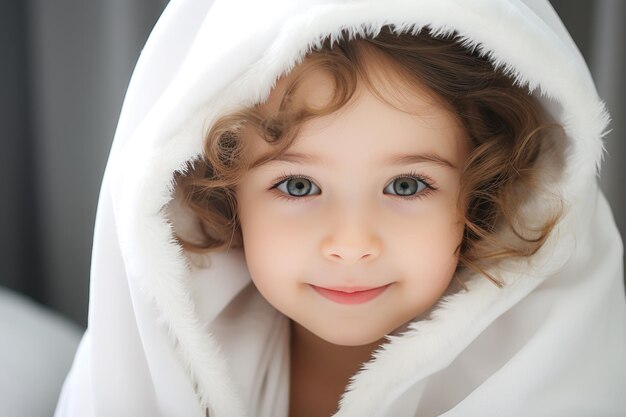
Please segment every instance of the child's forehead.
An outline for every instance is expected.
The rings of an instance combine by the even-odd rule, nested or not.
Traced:
[[[451,160],[450,166],[459,165],[465,150],[465,138],[464,131],[446,111],[422,103],[422,114],[417,116],[400,111],[382,102],[367,90],[363,90],[350,107],[330,117],[325,116],[314,118],[303,125],[286,153],[304,155],[297,162],[320,166],[340,166],[342,161],[353,160],[365,161],[369,164],[375,161],[387,161],[387,156],[410,153],[419,154],[441,155],[441,159]],[[245,136],[253,159],[265,159],[265,155],[273,155],[273,146],[263,141],[257,131],[252,138]],[[383,162],[375,166],[385,166]]]
[[[428,133],[422,134],[424,127],[413,128],[411,119],[434,125],[434,129],[439,129],[445,125],[455,125],[451,140],[429,147],[435,151],[440,147],[461,150],[465,150],[465,132],[459,118],[440,98],[419,83],[409,83],[400,69],[392,69],[393,62],[381,52],[369,47],[358,47],[356,62],[349,64],[354,71],[356,82],[353,97],[328,119],[328,114],[314,117],[303,124],[289,149],[294,150],[299,148],[299,143],[306,142],[306,153],[319,148],[326,149],[333,140],[331,135],[323,135],[312,141],[302,140],[302,133],[315,129],[341,114],[349,113],[354,121],[348,129],[354,134],[353,126],[360,125],[373,132],[372,123],[380,120],[377,138],[407,136],[412,134],[436,136]],[[309,56],[289,72],[278,77],[267,99],[257,105],[263,117],[273,117],[279,114],[279,110],[289,112],[304,104],[308,107],[325,108],[333,97],[337,89],[342,87],[337,85],[337,74],[332,72],[333,66],[322,60],[322,65],[310,65],[319,63],[319,56]],[[271,154],[272,147],[260,138],[261,131],[245,129],[244,135],[252,140],[247,145],[253,154]],[[367,108],[363,101],[369,102],[369,110],[357,112],[353,108]],[[289,92],[295,93],[283,104],[284,95]],[[446,114],[445,122],[441,122],[442,113]],[[409,144],[406,140],[401,146]],[[386,123],[385,129],[379,128]],[[371,105],[377,100],[378,105]],[[357,67],[365,71],[357,71]],[[459,141],[464,142],[459,147]],[[249,134],[257,138],[252,139]]]

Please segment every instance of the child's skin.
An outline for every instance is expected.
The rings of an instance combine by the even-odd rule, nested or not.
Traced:
[[[448,287],[458,262],[457,248],[462,240],[463,226],[457,207],[461,166],[468,153],[464,132],[456,117],[423,92],[415,92],[397,105],[404,110],[408,102],[419,116],[403,112],[379,100],[360,82],[355,101],[335,114],[315,119],[305,125],[289,152],[319,157],[321,163],[275,161],[248,171],[236,189],[246,262],[255,285],[268,302],[292,320],[291,347],[292,369],[290,415],[328,415],[334,411],[349,379],[383,341],[383,337],[431,308]],[[360,285],[376,287],[392,283],[386,291],[371,301],[354,305],[339,304],[319,295],[309,284],[323,287]],[[300,91],[310,105],[322,106],[335,85],[327,74],[317,72],[309,78]],[[450,162],[451,166],[429,161],[406,164],[393,164],[385,161],[397,154],[435,154]],[[292,193],[298,183],[306,196],[289,200],[277,198],[277,194],[288,194],[286,179],[278,188],[270,189],[284,173],[307,177],[291,180]],[[243,136],[251,145],[246,156],[254,160],[271,149],[255,132],[246,131]],[[263,108],[267,113],[276,109],[289,76],[280,79]],[[425,189],[423,183],[402,175],[412,171],[426,177],[437,190]],[[424,197],[401,196],[394,189],[394,178],[401,176],[396,182],[412,187],[407,193]],[[380,75],[378,61],[368,59],[368,67]],[[384,95],[396,96],[388,87],[377,84]]]

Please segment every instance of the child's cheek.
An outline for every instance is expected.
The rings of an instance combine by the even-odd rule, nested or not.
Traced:
[[[300,254],[308,252],[304,249],[307,244],[308,224],[304,218],[286,214],[277,209],[276,202],[269,202],[258,199],[254,202],[245,202],[240,213],[246,262],[251,276],[258,288],[263,293],[265,288],[272,291],[280,287],[280,282],[290,278],[293,279],[299,275],[298,270],[305,261]]]
[[[419,215],[405,217],[400,221],[396,222],[389,228],[396,231],[396,235],[387,239],[387,248],[391,263],[396,265],[403,270],[400,272],[417,293],[430,290],[436,293],[441,289],[447,287],[458,263],[457,248],[462,238],[462,224],[453,207],[448,205],[439,206],[435,204],[428,209],[424,209]]]

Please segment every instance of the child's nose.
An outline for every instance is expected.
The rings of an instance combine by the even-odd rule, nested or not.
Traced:
[[[341,214],[336,212],[334,221],[331,226],[327,235],[322,244],[322,251],[325,257],[334,262],[338,262],[348,264],[353,264],[359,262],[370,262],[377,258],[381,251],[381,240],[372,227],[373,223],[371,217],[363,211],[359,212],[352,211]]]

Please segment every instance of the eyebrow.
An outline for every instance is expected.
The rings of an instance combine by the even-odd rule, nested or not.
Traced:
[[[393,155],[380,162],[385,165],[407,165],[417,163],[434,163],[454,170],[458,169],[455,164],[435,153],[421,153],[417,154],[401,154]],[[267,154],[254,161],[250,167],[250,170],[275,162],[284,162],[301,163],[315,165],[325,165],[325,161],[318,156],[294,152],[285,153],[276,157],[272,158]]]

